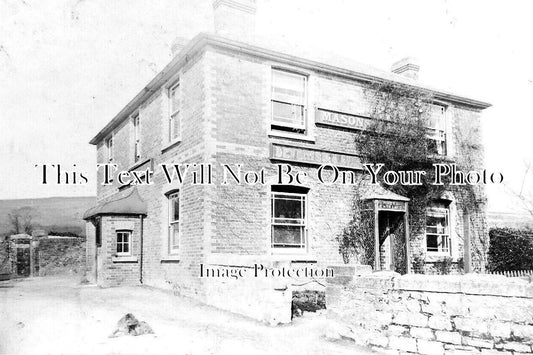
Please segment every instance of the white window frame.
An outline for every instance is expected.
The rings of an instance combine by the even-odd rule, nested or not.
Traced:
[[[448,207],[444,208],[440,207],[428,207],[426,210],[426,217],[433,215],[439,217],[444,216],[446,223],[445,229],[443,233],[435,232],[428,232],[428,225],[426,219],[425,236],[426,248],[425,248],[427,255],[446,256],[452,257],[452,247],[450,219],[450,208]],[[439,245],[438,246],[438,250],[428,250],[427,241],[428,236],[437,236]]]
[[[112,134],[105,140],[105,144],[107,156],[107,162],[109,163],[113,162],[114,158],[114,134]]]
[[[298,193],[275,191],[271,191],[271,221],[270,225],[271,229],[271,235],[270,242],[271,250],[275,253],[288,254],[305,253],[309,250],[308,239],[308,193]],[[302,202],[300,207],[303,218],[294,219],[274,217],[275,215],[275,201],[277,196],[294,196],[295,198],[299,197]],[[302,235],[300,247],[295,247],[276,245],[281,243],[275,243],[274,238],[274,228],[277,226],[288,226],[297,226],[301,227]],[[290,220],[297,223],[286,223]]]
[[[167,234],[168,254],[176,254],[179,250],[181,235],[181,222],[180,224],[181,216],[181,201],[180,190],[167,194],[168,207],[167,230],[168,230]],[[174,201],[176,198],[178,201],[178,211],[179,219],[175,220],[173,219],[174,215]],[[177,228],[177,241],[173,240],[175,228]]]
[[[436,107],[440,113],[439,121],[442,126],[438,128],[427,126],[427,138],[436,142],[437,146],[437,155],[441,155],[446,156],[448,148],[447,141],[447,128],[446,130],[447,123],[446,114],[447,110],[446,106],[439,104],[431,104],[430,107],[431,107],[430,114],[431,115],[430,120],[432,120]]]
[[[309,92],[309,79],[308,75],[281,68],[271,67],[271,79],[270,102],[271,114],[270,116],[271,126],[284,127],[304,131],[303,135],[307,135],[309,128],[308,100]],[[290,100],[282,100],[274,98],[274,91],[275,85],[274,78],[276,71],[285,75],[296,77],[303,80],[304,91],[303,100],[303,104],[297,103]],[[302,123],[291,123],[276,121],[274,114],[274,102],[278,102],[295,106],[302,106],[303,112]],[[303,133],[292,132],[291,133],[301,134]]]
[[[132,231],[130,230],[117,230],[116,233],[116,255],[119,256],[131,256],[132,254]],[[121,251],[123,252],[119,252],[119,245],[123,245],[122,246],[126,245],[128,246],[128,250],[127,252]],[[122,242],[119,242],[119,234],[123,235],[122,238]],[[127,242],[124,242],[124,236],[127,236]],[[122,247],[123,251],[124,247]]]
[[[141,149],[141,129],[140,124],[141,126],[140,115],[138,111],[137,113],[132,116],[131,121],[132,119],[133,131],[133,157],[134,163],[136,163],[140,161],[142,156]]]
[[[167,90],[168,102],[168,113],[167,132],[168,130],[167,141],[170,143],[181,141],[182,133],[182,96],[180,80],[178,78],[173,84],[169,86]],[[177,92],[179,100],[177,108],[173,108],[172,97],[172,92]],[[176,136],[174,138],[174,120],[178,119],[178,131]]]

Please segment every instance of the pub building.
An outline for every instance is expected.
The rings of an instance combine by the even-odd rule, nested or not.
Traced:
[[[173,45],[174,58],[89,142],[97,147],[97,164],[115,163],[119,171],[154,171],[151,185],[121,185],[114,179],[110,185],[102,185],[104,170],[98,169],[97,204],[85,213],[87,232],[87,267],[89,280],[103,286],[143,284],[168,289],[213,305],[261,319],[287,321],[273,310],[280,300],[290,299],[292,280],[243,278],[231,279],[200,277],[200,264],[213,268],[240,267],[261,264],[267,267],[325,267],[344,263],[337,238],[352,219],[356,192],[364,199],[374,222],[375,252],[373,270],[394,270],[394,257],[398,243],[392,243],[391,229],[402,222],[404,229],[395,239],[404,241],[402,248],[408,259],[404,272],[411,272],[415,254],[425,259],[426,272],[431,272],[431,264],[449,256],[455,264],[464,259],[475,268],[476,260],[463,245],[463,208],[452,192],[439,196],[428,206],[425,233],[418,235],[409,232],[408,198],[390,192],[383,186],[362,185],[360,192],[351,184],[326,184],[318,182],[316,171],[322,164],[331,164],[357,175],[364,171],[355,149],[355,136],[370,119],[363,89],[371,82],[396,82],[428,89],[435,99],[428,138],[435,141],[436,152],[453,161],[464,153],[454,139],[462,128],[470,130],[473,144],[480,144],[481,111],[490,104],[423,85],[417,81],[418,66],[408,59],[395,63],[390,73],[322,52],[305,51],[297,47],[263,39],[253,34],[256,5],[254,0],[215,0],[213,4],[215,32],[201,33],[191,39],[177,38]],[[220,184],[221,165],[240,165],[247,170],[273,172],[279,163],[286,163],[308,175],[304,184],[277,184],[272,179],[263,184]],[[168,183],[160,168],[161,164],[210,164],[215,171],[213,184]],[[484,211],[471,217],[471,227],[483,237],[487,235]],[[483,166],[482,156],[472,157],[477,169]],[[357,255],[349,262],[358,264]]]

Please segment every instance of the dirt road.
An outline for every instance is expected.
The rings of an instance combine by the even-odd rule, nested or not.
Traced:
[[[191,354],[357,354],[372,354],[370,350],[359,347],[347,340],[331,341],[323,337],[328,321],[322,316],[297,318],[291,325],[274,327],[243,317],[200,304],[192,300],[172,295],[163,291],[145,287],[128,287],[103,289],[93,286],[81,286],[76,278],[35,278],[0,282],[0,354]],[[114,329],[118,319],[130,311],[139,319],[148,322],[155,331],[155,335],[129,336],[114,338],[108,337]]]

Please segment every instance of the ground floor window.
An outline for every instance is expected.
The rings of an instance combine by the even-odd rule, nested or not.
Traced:
[[[271,247],[277,249],[300,250],[305,250],[307,241],[306,232],[306,204],[307,194],[291,192],[277,191],[273,188],[271,199]]]
[[[117,256],[131,255],[131,231],[117,231],[116,236],[117,234]]]
[[[179,248],[179,240],[180,218],[180,205],[179,192],[175,192],[168,195],[168,237],[169,253],[176,253]]]
[[[426,248],[428,253],[436,253],[446,255],[450,255],[451,249],[449,218],[449,207],[444,203],[433,203],[427,208],[426,219]]]

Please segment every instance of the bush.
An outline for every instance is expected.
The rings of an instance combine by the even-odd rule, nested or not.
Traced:
[[[450,257],[445,257],[440,260],[435,262],[434,264],[434,268],[435,268],[439,275],[449,275],[452,267],[452,258]]]
[[[533,232],[509,228],[493,228],[489,231],[490,245],[488,255],[488,271],[494,271],[533,270]]]
[[[312,291],[294,291],[292,297],[292,318],[300,316],[305,312],[315,312],[318,310],[326,308],[325,293],[324,291]]]
[[[417,274],[424,274],[425,272],[425,260],[422,254],[416,254],[413,256],[412,269],[413,267],[413,272]]]

